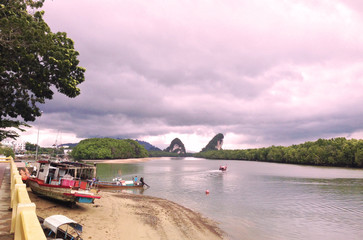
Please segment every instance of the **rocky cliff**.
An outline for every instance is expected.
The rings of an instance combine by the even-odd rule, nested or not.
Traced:
[[[210,150],[221,150],[222,148],[224,136],[222,133],[217,134],[208,144],[207,144],[205,148],[202,149],[202,152]]]
[[[182,154],[186,154],[185,146],[184,145],[180,139],[179,138],[175,138],[171,143],[169,147],[167,147],[164,151],[168,152],[175,153],[182,155]]]

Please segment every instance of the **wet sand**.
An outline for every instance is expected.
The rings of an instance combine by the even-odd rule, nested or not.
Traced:
[[[106,240],[129,239],[139,239],[164,240],[171,239],[175,240],[180,239],[207,239],[226,239],[223,234],[217,223],[204,217],[200,214],[173,202],[164,199],[141,195],[137,195],[115,192],[110,192],[100,191],[101,199],[96,200],[94,204],[78,204],[72,209],[67,205],[47,199],[42,198],[34,194],[29,190],[30,199],[36,204],[38,215],[44,218],[56,214],[61,214],[73,219],[83,225],[83,239],[101,239]]]

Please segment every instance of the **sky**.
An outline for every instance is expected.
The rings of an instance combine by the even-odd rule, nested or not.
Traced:
[[[363,2],[359,0],[187,0],[180,1],[148,0],[46,0],[44,7],[45,20],[54,32],[60,31],[65,32],[74,40],[76,49],[80,54],[80,66],[86,68],[86,81],[79,85],[82,94],[72,100],[57,92],[53,99],[40,106],[44,114],[32,124],[32,128],[22,134],[21,139],[35,143],[38,131],[40,146],[72,142],[91,137],[114,137],[144,140],[162,149],[166,148],[174,138],[179,137],[188,151],[199,152],[218,132],[225,135],[223,149],[244,149],[280,145],[287,146],[324,138],[346,137],[359,139],[363,137]]]

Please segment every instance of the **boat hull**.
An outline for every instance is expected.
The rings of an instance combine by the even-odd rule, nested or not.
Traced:
[[[38,180],[34,179],[28,179],[28,182],[29,186],[33,192],[39,195],[58,200],[66,202],[75,203],[77,202],[82,203],[94,203],[94,199],[96,199],[100,198],[100,196],[94,195],[89,194],[85,192],[86,193],[79,192],[72,190],[72,187],[52,185],[43,183]]]
[[[97,188],[110,189],[142,189],[143,187],[143,185],[120,185],[112,183],[99,183],[95,184],[96,189]]]

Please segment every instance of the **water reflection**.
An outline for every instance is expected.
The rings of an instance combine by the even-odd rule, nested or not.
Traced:
[[[131,180],[135,173],[141,175],[142,175],[144,166],[139,164],[118,164],[110,163],[112,164],[102,163],[97,163],[97,178],[102,181],[113,181],[111,180],[117,177],[122,177],[123,179],[127,179]]]
[[[108,188],[100,190],[106,192],[120,193],[137,194],[144,194],[144,192],[148,189],[146,188],[139,188],[123,189],[117,190],[111,189],[107,189]]]
[[[163,158],[143,163],[131,164],[107,164],[97,165],[98,175],[107,181],[122,173],[123,178],[131,177],[135,175],[143,176],[151,188],[144,192],[131,191],[136,194],[145,194],[169,199],[197,211],[220,222],[222,227],[229,235],[231,239],[260,240],[280,239],[317,240],[323,239],[336,240],[345,239],[360,240],[363,235],[363,176],[363,170],[304,166],[268,163],[236,161],[223,161],[188,158],[182,159]],[[219,165],[228,164],[228,172],[222,172],[218,171]],[[206,189],[210,191],[209,195],[204,194]]]

